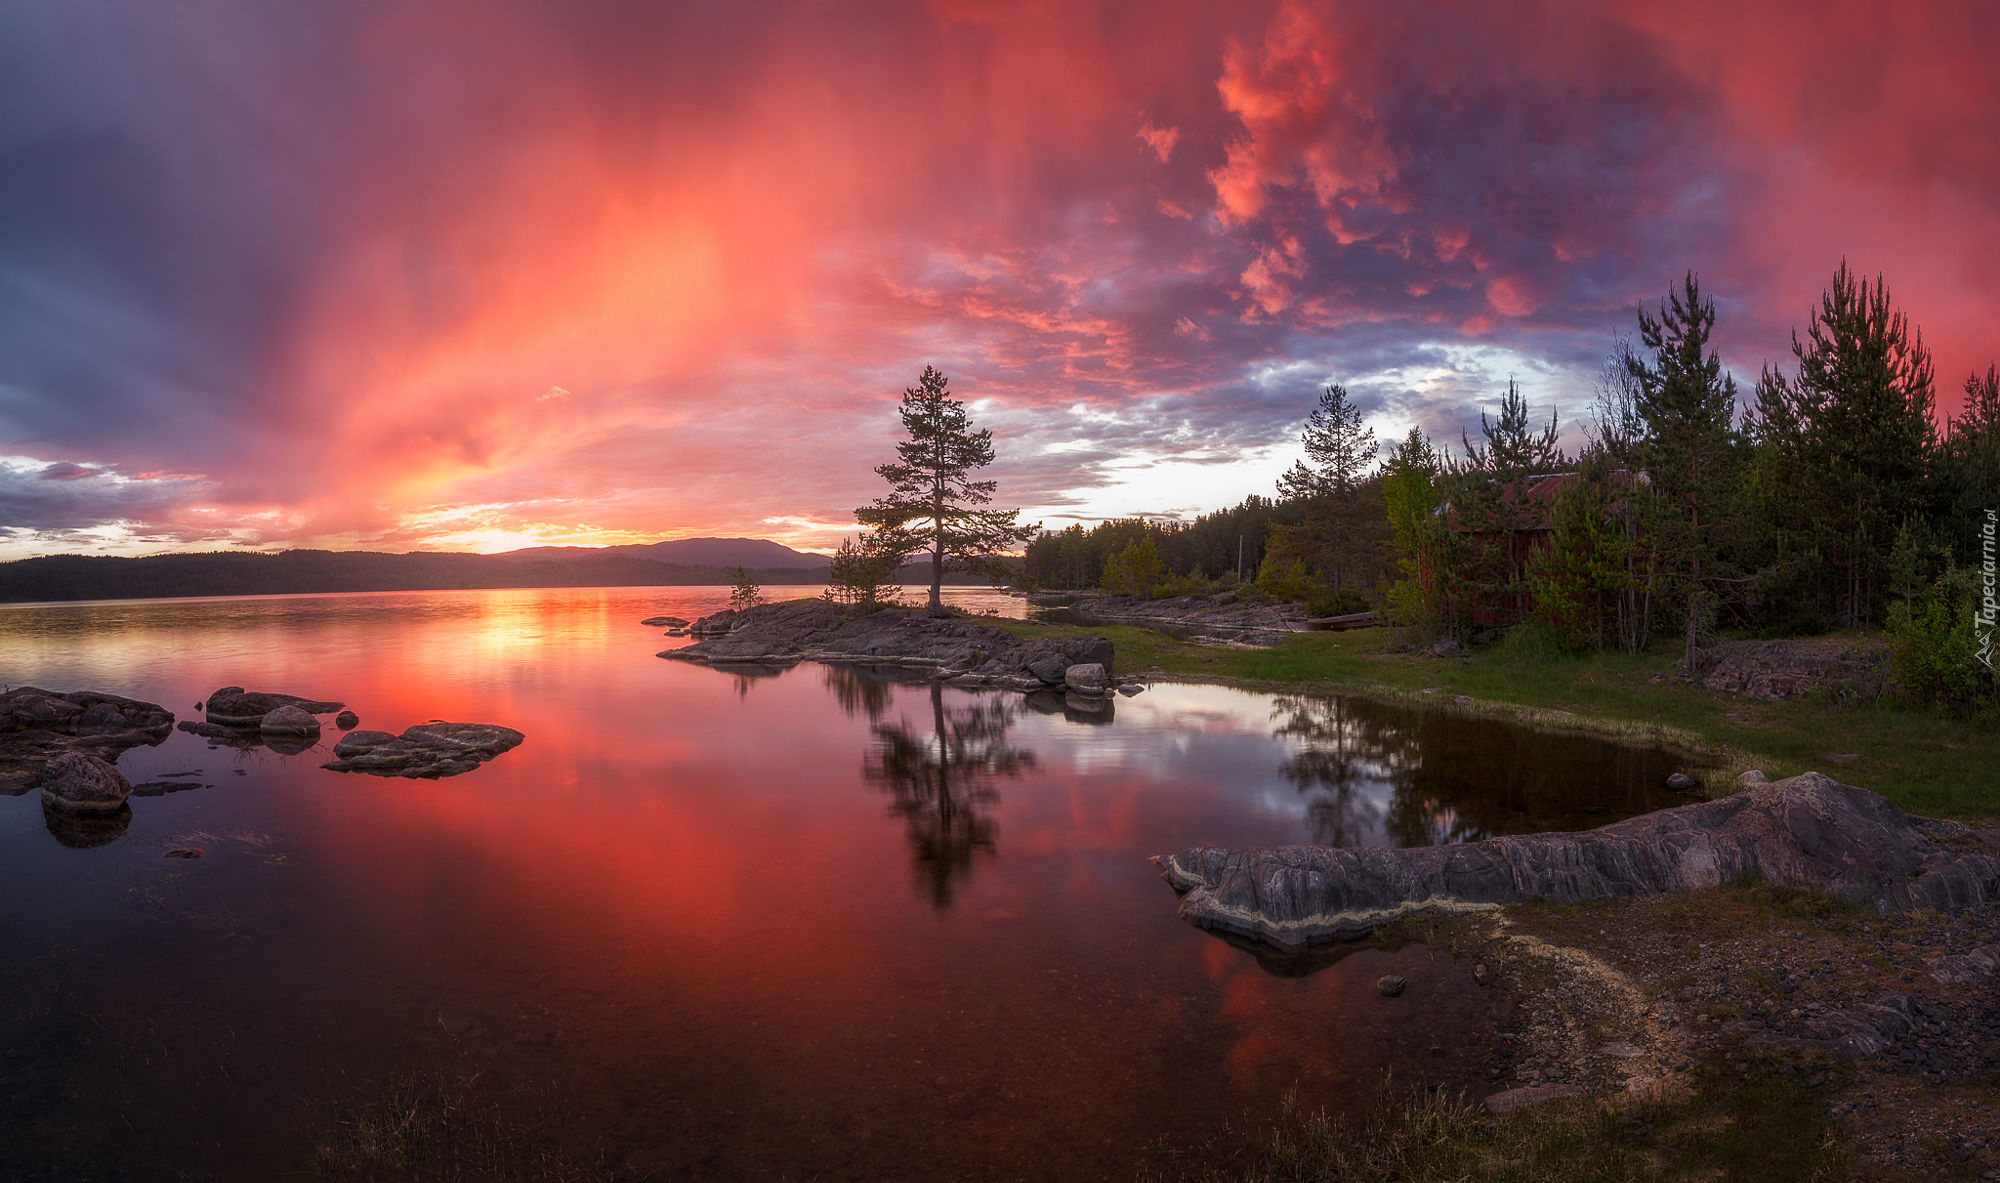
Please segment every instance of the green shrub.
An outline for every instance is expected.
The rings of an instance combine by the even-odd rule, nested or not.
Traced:
[[[1919,596],[1891,605],[1886,630],[1898,643],[1894,661],[1896,681],[1913,700],[1963,709],[1973,709],[1994,704],[2000,697],[1993,669],[1981,662],[1975,615],[1978,603],[1973,572],[1962,568],[1948,571]]]

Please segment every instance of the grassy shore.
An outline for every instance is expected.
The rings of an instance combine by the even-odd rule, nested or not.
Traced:
[[[1188,642],[1142,627],[1106,625],[1060,630],[1106,636],[1116,644],[1120,673],[1221,682],[1254,688],[1315,689],[1498,716],[1541,727],[1585,731],[1681,749],[1712,763],[1710,790],[1727,791],[1739,771],[1756,767],[1774,780],[1813,769],[1883,794],[1911,812],[1981,824],[2000,824],[2000,729],[1992,720],[1955,719],[1934,710],[1890,702],[1847,704],[1807,700],[1771,704],[1712,692],[1671,678],[1675,654],[1664,648],[1649,654],[1602,653],[1568,658],[1520,651],[1503,643],[1462,660],[1390,651],[1396,635],[1389,630],[1295,634],[1273,649],[1253,649]],[[1047,626],[1028,622],[1002,622],[1020,635],[1046,635]]]

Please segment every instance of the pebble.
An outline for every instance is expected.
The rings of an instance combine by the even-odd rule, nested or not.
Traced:
[[[1378,993],[1385,997],[1394,997],[1403,993],[1407,985],[1406,978],[1393,974],[1388,974],[1379,979],[1377,985]]]

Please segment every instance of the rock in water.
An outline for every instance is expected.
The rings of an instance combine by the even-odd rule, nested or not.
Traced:
[[[1391,974],[1382,976],[1378,981],[1377,986],[1379,994],[1385,997],[1397,997],[1403,993],[1407,984],[1406,979],[1398,975]]]
[[[43,804],[48,808],[83,814],[109,815],[122,808],[132,791],[131,783],[115,767],[98,757],[78,752],[66,752],[58,755],[49,761],[44,770],[41,788]]]
[[[526,737],[519,731],[491,724],[436,722],[410,727],[400,736],[376,730],[354,730],[341,737],[334,747],[335,759],[321,767],[340,772],[364,772],[372,775],[434,778],[462,774],[520,744]]]
[[[1072,665],[1065,670],[1064,683],[1069,691],[1087,694],[1103,695],[1107,687],[1108,677],[1106,667],[1100,663],[1091,662]]]
[[[1700,782],[1694,777],[1686,773],[1677,771],[1666,778],[1665,787],[1672,791],[1683,793],[1690,793],[1700,789]]]
[[[1323,942],[1358,938],[1397,918],[1432,910],[1465,910],[1538,898],[1556,902],[1685,891],[1754,876],[1781,886],[1820,891],[1881,914],[1924,908],[1953,912],[2000,897],[2000,831],[1975,832],[1958,823],[1911,817],[1879,795],[1808,772],[1712,801],[1666,809],[1585,832],[1503,836],[1460,845],[1401,849],[1294,847],[1239,851],[1200,847],[1152,859],[1163,878],[1181,894],[1180,916],[1198,926],[1295,951]]]
[[[344,731],[350,731],[357,727],[359,720],[357,714],[351,710],[343,710],[336,716],[335,723],[338,728]]]
[[[654,616],[641,621],[641,625],[649,627],[684,628],[690,623],[685,619],[674,616]]]
[[[295,707],[310,715],[328,714],[341,709],[344,704],[336,701],[312,700],[288,694],[245,691],[240,685],[217,689],[206,700],[206,718],[211,723],[246,729],[259,729],[266,715],[281,707]]]
[[[29,686],[0,693],[0,794],[21,795],[40,785],[47,765],[59,753],[72,751],[88,753],[113,761],[128,748],[159,744],[171,734],[175,716],[158,705],[95,691],[55,692]]]
[[[320,730],[320,724],[314,716],[296,706],[284,705],[270,711],[260,720],[260,730],[267,735],[296,736],[316,736]]]

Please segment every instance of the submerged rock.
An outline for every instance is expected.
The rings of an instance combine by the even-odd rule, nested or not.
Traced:
[[[132,795],[142,797],[152,797],[204,788],[211,786],[199,781],[156,780],[137,784],[132,788]]]
[[[491,724],[435,722],[410,727],[399,736],[376,730],[354,730],[341,737],[334,747],[335,759],[321,766],[339,772],[365,772],[373,775],[434,778],[462,774],[520,744],[526,737],[519,731]]]
[[[343,710],[336,716],[335,724],[340,730],[349,731],[357,727],[359,721],[358,716],[353,710]]]
[[[122,808],[133,790],[130,781],[112,765],[95,756],[78,752],[66,752],[53,757],[46,766],[41,783],[42,800],[46,808],[86,814],[111,814]]]
[[[21,795],[40,785],[46,767],[59,753],[84,752],[113,761],[128,748],[158,744],[172,733],[174,714],[155,704],[95,691],[55,692],[27,685],[0,694],[0,794]]]
[[[225,741],[254,740],[255,735],[240,729],[235,729],[204,721],[185,720],[176,725],[178,730],[212,740]]]
[[[287,694],[245,691],[240,685],[219,688],[207,698],[205,712],[208,722],[226,726],[250,729],[260,728],[265,717],[281,707],[295,707],[309,715],[327,714],[340,710],[344,704],[336,701],[313,700]]]
[[[1291,949],[1362,936],[1393,920],[1424,911],[1472,909],[1538,898],[1556,902],[1685,891],[1754,876],[1781,886],[1820,891],[1881,914],[1928,908],[1951,912],[2000,897],[2000,831],[1975,832],[1958,823],[1911,817],[1877,794],[1810,772],[1717,800],[1666,809],[1585,832],[1503,836],[1460,845],[1403,849],[1294,847],[1239,851],[1200,847],[1152,859],[1161,876],[1181,895],[1180,916],[1195,925]]]
[[[654,616],[641,621],[642,626],[653,627],[678,628],[685,628],[690,623],[686,620],[675,616]]]

